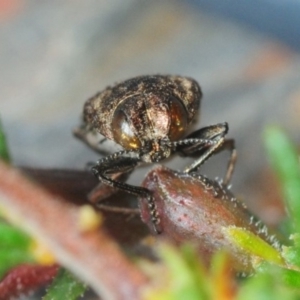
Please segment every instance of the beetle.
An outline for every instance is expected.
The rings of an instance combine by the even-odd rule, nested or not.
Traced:
[[[229,130],[226,122],[201,128],[183,138],[187,130],[198,113],[201,104],[202,92],[198,83],[193,79],[188,77],[167,75],[149,75],[135,77],[108,87],[86,101],[83,110],[83,121],[81,126],[75,131],[75,135],[97,152],[102,153],[101,144],[96,144],[90,140],[90,132],[99,133],[105,138],[114,142],[123,148],[98,160],[92,171],[99,181],[111,187],[116,188],[146,199],[151,213],[151,218],[156,234],[161,232],[159,215],[151,193],[148,189],[127,184],[118,180],[118,175],[130,172],[141,163],[155,163],[167,158],[176,152],[183,156],[197,157],[193,163],[185,168],[183,172],[188,174],[197,170],[212,155],[226,149],[230,150],[230,157],[223,183],[228,184],[231,178],[236,158],[236,152],[233,139],[224,139]]]

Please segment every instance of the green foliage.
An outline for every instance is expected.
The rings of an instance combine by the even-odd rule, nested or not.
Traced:
[[[281,254],[287,264],[285,268],[265,263],[258,268],[257,273],[253,278],[248,279],[240,289],[238,299],[256,299],[260,300],[269,299],[285,299],[287,300],[300,299],[300,274],[299,270],[300,264],[300,238],[299,234],[300,226],[300,173],[299,156],[296,149],[287,136],[280,128],[274,126],[269,128],[265,131],[264,138],[265,144],[272,167],[278,177],[284,200],[289,211],[290,217],[289,221],[295,233],[290,236],[293,241],[293,245],[288,247],[284,246]]]
[[[29,262],[34,261],[30,252],[31,239],[23,232],[17,228],[7,223],[2,219],[0,217],[0,278],[9,270],[14,267],[22,263]],[[9,154],[5,136],[0,122],[0,158],[6,162],[10,162],[10,156]]]
[[[11,225],[6,223],[3,219],[0,219],[0,278],[9,270],[13,267],[25,262],[32,262],[33,258],[29,252],[30,244],[30,239],[27,235],[17,228]],[[10,162],[10,156],[9,154],[5,136],[0,122],[0,158],[6,162]]]
[[[287,136],[280,128],[274,126],[266,129],[264,136],[265,140],[265,144],[271,164],[279,180],[287,208],[288,208],[291,216],[291,221],[294,226],[295,232],[300,232],[300,177],[299,156],[296,149]]]
[[[236,245],[240,249],[247,255],[252,257],[259,261],[264,260],[274,264],[283,265],[284,261],[279,251],[263,240],[258,236],[244,228],[233,226],[228,227],[223,227],[223,231],[232,244]]]
[[[172,286],[170,290],[171,293],[168,298],[163,297],[160,299],[172,299],[176,300],[185,299],[190,300],[203,299],[207,299],[208,290],[203,289],[204,283],[204,272],[201,266],[195,253],[191,248],[187,246],[182,248],[182,251],[180,252],[168,246],[165,246],[160,248],[160,253],[166,264],[170,270],[170,276],[171,274],[170,282]]]
[[[0,225],[0,238],[1,236],[0,243],[0,249],[7,248],[14,249],[12,248],[17,248],[21,250],[27,250],[31,244],[31,240],[28,236],[18,229],[8,224],[1,220]]]
[[[297,150],[284,132],[280,128],[274,127],[269,127],[265,133],[265,142],[271,164],[279,180],[284,200],[289,211],[290,218],[289,222],[291,223],[293,231],[289,238],[294,242],[290,247],[283,247],[282,255],[290,266],[297,271],[285,272],[284,276],[288,282],[292,284],[295,283],[299,284],[299,275],[297,269],[299,270],[300,266],[300,189],[300,172],[299,155]]]
[[[71,274],[71,273],[64,269],[61,269],[59,273],[49,288],[47,292],[47,295],[43,297],[43,300],[59,300],[63,299],[74,300],[83,295],[86,289],[86,286]]]
[[[246,280],[242,286],[240,287],[238,295],[236,299],[239,300],[248,300],[252,299],[259,300],[270,300],[268,299],[277,300],[293,300],[299,299],[300,295],[299,285],[298,289],[290,288],[292,287],[286,283],[284,276],[286,271],[290,270],[285,270],[278,267],[273,266],[269,266],[257,274],[253,277]],[[299,278],[299,274],[297,271],[298,276]]]
[[[33,262],[33,258],[30,252],[31,239],[24,233],[20,230],[8,224],[4,221],[0,219],[0,264],[0,278],[9,270],[14,267],[22,263],[29,262]]]
[[[9,250],[10,249],[6,249],[1,251],[0,252],[0,262],[1,260],[0,269],[0,279],[3,277],[5,273],[14,267],[26,262],[32,262],[33,260],[30,254],[22,250],[15,249]]]
[[[164,282],[159,282],[158,286],[152,289],[146,293],[145,299],[150,300],[175,300],[186,299],[190,300],[203,299],[207,299],[207,290],[203,289],[204,283],[204,272],[201,265],[198,261],[198,259],[192,249],[188,247],[182,248],[180,251],[168,244],[161,244],[158,250],[167,272],[162,273],[158,270],[153,273],[159,272]]]
[[[299,241],[300,243],[300,238],[299,234],[294,234],[290,237],[293,242],[293,245],[288,247],[283,247],[283,249],[282,253],[284,257],[289,264],[294,265],[300,267],[300,251],[299,253],[300,246]]]
[[[5,161],[8,162],[10,162],[10,157],[7,144],[6,141],[5,135],[0,121],[0,158]]]
[[[158,251],[165,268],[164,272],[157,270],[156,274],[160,274],[162,281],[158,286],[150,290],[143,299],[148,300],[179,300],[183,299],[192,300],[198,300],[221,299],[224,295],[229,296],[232,292],[232,280],[228,255],[224,252],[220,252],[215,255],[209,270],[202,264],[196,251],[191,245],[184,245],[179,249],[174,247],[167,243],[163,243],[159,247]]]

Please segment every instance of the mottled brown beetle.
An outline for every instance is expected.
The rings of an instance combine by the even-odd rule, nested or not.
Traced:
[[[151,192],[145,188],[130,185],[116,180],[116,175],[132,171],[138,164],[158,162],[169,157],[172,153],[177,152],[184,156],[198,157],[191,165],[185,168],[184,173],[189,173],[195,171],[212,155],[226,148],[232,151],[223,184],[229,184],[236,158],[236,153],[233,140],[224,140],[228,130],[228,123],[222,123],[202,128],[194,132],[183,139],[184,134],[198,112],[202,95],[201,89],[196,81],[188,77],[155,75],[136,77],[107,88],[85,102],[83,114],[83,125],[74,134],[96,151],[102,153],[100,144],[96,145],[88,139],[88,134],[92,131],[96,132],[122,146],[123,149],[107,156],[99,160],[92,170],[96,177],[102,182],[107,185],[147,199],[155,231],[159,233],[161,230],[159,226],[160,220]]]

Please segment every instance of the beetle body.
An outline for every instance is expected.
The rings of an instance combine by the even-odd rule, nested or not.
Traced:
[[[167,146],[167,142],[179,140],[184,134],[188,126],[194,118],[200,106],[200,100],[202,95],[201,90],[196,81],[186,77],[153,75],[155,76],[142,76],[130,79],[112,87],[109,87],[88,100],[84,107],[84,121],[90,128],[95,129],[107,138],[113,140],[127,150],[132,150],[143,149],[141,157],[144,162],[158,161],[171,155],[171,149]]]
[[[197,157],[193,163],[185,168],[183,172],[187,174],[198,170],[201,165],[213,155],[225,149],[230,150],[231,154],[224,180],[225,185],[229,182],[234,168],[236,153],[233,140],[226,140],[225,137],[228,131],[228,126],[226,122],[208,126],[200,129],[184,137],[185,132],[199,111],[202,94],[200,87],[196,81],[188,77],[163,75],[152,75],[133,78],[107,88],[86,101],[83,112],[83,125],[75,131],[75,135],[96,151],[102,154],[99,143],[92,142],[89,134],[96,132],[122,146],[121,150],[101,158],[92,169],[95,176],[104,184],[147,199],[155,232],[161,232],[159,215],[151,193],[148,189],[127,184],[118,180],[119,174],[129,173],[141,163],[149,163],[158,162],[177,152],[183,156]]]

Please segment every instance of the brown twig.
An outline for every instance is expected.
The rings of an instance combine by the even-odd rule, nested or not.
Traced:
[[[53,253],[59,262],[73,272],[80,278],[88,284],[100,295],[106,299],[138,299],[141,289],[147,282],[146,278],[124,255],[121,251],[118,245],[101,227],[87,232],[80,231],[78,224],[80,207],[52,195],[27,179],[17,170],[10,167],[3,163],[0,163],[0,205],[6,214],[13,217],[23,229],[46,245]]]

